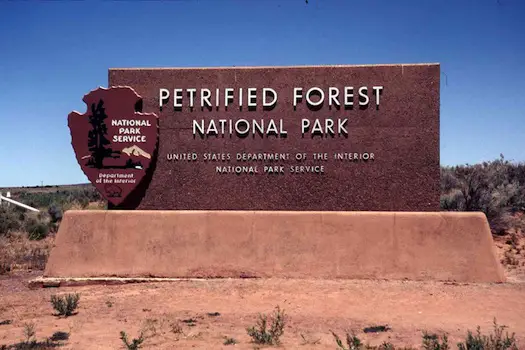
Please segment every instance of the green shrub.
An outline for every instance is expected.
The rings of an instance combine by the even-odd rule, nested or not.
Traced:
[[[63,215],[62,209],[57,206],[58,205],[52,204],[48,209],[48,213],[50,217],[51,221],[51,223],[55,223],[61,220]]]
[[[331,331],[332,335],[333,335],[339,350],[394,350],[396,349],[394,345],[388,342],[384,342],[378,346],[364,345],[360,339],[353,333],[346,333],[346,347],[342,341],[337,334]],[[412,348],[408,348],[406,347],[402,350],[415,350]]]
[[[128,339],[127,335],[124,331],[120,331],[120,338],[127,350],[136,350],[140,348],[145,340],[146,340],[143,333],[140,334],[139,338],[135,338],[131,340],[131,343]]]
[[[38,240],[46,237],[49,231],[49,219],[47,213],[37,213],[28,212],[23,209],[13,206],[6,206],[2,205],[0,208],[0,235],[5,235],[11,232],[19,231],[23,231],[27,232],[30,239]]]
[[[34,221],[32,221],[26,225],[26,230],[28,234],[28,238],[31,240],[40,240],[46,238],[49,232],[49,226],[42,222]]]
[[[20,214],[15,211],[11,206],[4,205],[0,205],[0,236],[5,235],[12,231],[20,230],[22,225],[21,226]]]
[[[67,294],[62,296],[52,295],[51,298],[51,303],[53,307],[57,312],[59,316],[63,316],[67,317],[72,315],[75,310],[77,309],[80,297],[76,292],[75,294]]]
[[[494,233],[502,233],[515,225],[517,221],[512,218],[512,213],[525,210],[525,164],[508,162],[501,154],[500,159],[480,164],[448,167],[441,167],[441,193],[440,204],[442,210],[465,211],[481,211],[486,215]]]
[[[346,336],[346,348],[342,341],[337,334],[332,331],[331,332],[335,340],[338,347],[338,349],[345,350],[357,350],[362,349],[363,345],[360,339],[353,333],[347,333]]]
[[[120,337],[126,349],[135,350],[141,348],[143,344],[146,340],[154,337],[158,335],[157,329],[158,323],[158,319],[146,319],[143,324],[140,331],[138,338],[135,338],[129,341],[126,332],[122,331],[120,333]]]
[[[274,345],[279,345],[279,338],[284,334],[285,320],[285,313],[277,306],[273,315],[269,321],[267,315],[260,315],[256,326],[251,327],[247,329],[247,334],[251,337],[253,342],[257,344]],[[268,323],[270,324],[268,329]]]
[[[518,350],[518,348],[514,332],[510,337],[507,332],[503,336],[503,331],[507,326],[498,326],[495,318],[493,322],[494,332],[495,333],[488,336],[481,334],[480,328],[478,325],[476,335],[469,331],[468,332],[467,337],[465,341],[457,344],[459,350]]]
[[[450,346],[448,344],[448,339],[447,335],[442,335],[444,336],[440,337],[436,334],[432,333],[432,334],[425,332],[423,332],[423,342],[422,346],[424,350],[449,350]]]

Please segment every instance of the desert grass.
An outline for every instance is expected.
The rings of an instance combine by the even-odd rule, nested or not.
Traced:
[[[27,233],[23,232],[11,232],[7,235],[0,236],[0,274],[4,274],[12,271],[23,270],[44,270],[53,242],[53,237],[48,237],[41,240],[30,240]]]

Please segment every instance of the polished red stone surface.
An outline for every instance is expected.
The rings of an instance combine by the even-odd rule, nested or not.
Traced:
[[[114,87],[109,89],[99,88],[85,95],[83,99],[87,107],[87,111],[83,114],[76,112],[71,112],[68,117],[68,124],[71,132],[72,144],[78,162],[86,176],[105,198],[112,204],[119,205],[129,197],[138,198],[143,194],[142,188],[149,179],[147,175],[151,165],[155,160],[158,138],[158,120],[156,114],[136,112],[141,108],[141,99],[131,87]]]
[[[146,69],[109,69],[109,86],[131,86],[142,98],[144,112],[157,114],[159,118],[159,141],[158,158],[149,173],[151,182],[142,186],[141,190],[120,204],[119,208],[197,210],[237,210],[416,211],[439,211],[439,116],[440,68],[438,64],[413,65],[336,66],[292,67]],[[242,119],[282,119],[287,133],[287,138],[250,136],[245,138],[225,136],[193,137],[192,120],[211,119]],[[293,109],[294,87],[302,87],[303,96],[310,87],[319,87],[328,94],[328,87],[337,87],[342,93],[344,86],[353,86],[355,95],[353,109],[330,107],[327,102],[319,108],[308,108],[304,97]],[[347,119],[348,137],[301,136],[301,118],[323,121],[327,118]],[[272,110],[263,110],[258,93],[256,110],[247,109],[247,88],[272,88],[278,93],[278,102]],[[213,105],[215,89],[234,88],[234,101],[225,109],[222,94],[220,108],[200,108],[200,88],[211,89]],[[254,161],[237,162],[236,153],[277,153],[289,153],[290,160],[276,162]],[[196,106],[189,109],[187,93],[183,93],[183,108],[174,108],[174,89],[196,88]],[[216,166],[236,166],[258,166],[259,174],[217,173]],[[374,160],[363,161],[333,160],[333,153],[374,153]],[[293,174],[288,170],[295,165],[324,165],[324,173]],[[361,86],[369,86],[370,105],[366,108],[358,106],[357,88]],[[197,153],[197,161],[168,160],[169,154]],[[230,154],[230,161],[203,161],[204,153]],[[263,173],[264,165],[284,165],[285,174]],[[159,91],[163,87],[172,93],[163,108],[159,108]],[[371,86],[383,86],[378,109]],[[328,160],[311,160],[312,153],[328,153]],[[238,88],[244,89],[244,102],[241,110],[237,99]],[[299,162],[295,160],[295,153],[308,153],[309,159]]]

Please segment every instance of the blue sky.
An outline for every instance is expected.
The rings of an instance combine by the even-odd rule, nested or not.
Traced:
[[[67,126],[67,114],[73,110],[85,111],[81,96],[97,86],[107,86],[107,68],[114,67],[359,64],[439,62],[443,73],[441,93],[441,163],[445,165],[476,162],[495,159],[502,153],[510,160],[525,162],[525,0],[376,0],[364,1],[342,0],[300,0],[181,0],[168,2],[153,1],[133,2],[0,2],[0,186],[83,183],[87,181],[75,159]]]

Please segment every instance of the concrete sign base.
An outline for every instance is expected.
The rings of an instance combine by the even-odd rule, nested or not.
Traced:
[[[472,282],[501,282],[505,280],[502,267],[497,259],[487,220],[483,213],[417,212],[312,212],[260,211],[117,211],[69,211],[65,213],[45,271],[44,277],[92,277],[243,278],[256,277],[295,278],[397,279]]]

